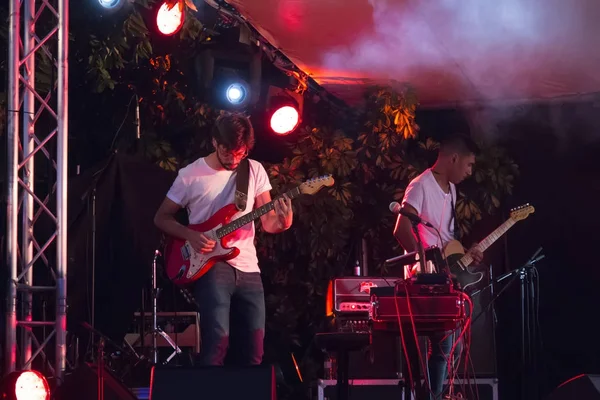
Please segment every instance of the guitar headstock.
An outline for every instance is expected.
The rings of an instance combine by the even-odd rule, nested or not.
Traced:
[[[302,183],[299,187],[300,192],[303,194],[307,194],[311,195],[317,193],[322,187],[326,186],[331,187],[334,183],[334,178],[330,175],[324,175],[314,178],[310,179]]]
[[[523,205],[515,208],[511,210],[510,217],[512,219],[515,221],[518,221],[526,219],[530,214],[534,213],[535,210],[534,207],[529,204],[525,204]]]

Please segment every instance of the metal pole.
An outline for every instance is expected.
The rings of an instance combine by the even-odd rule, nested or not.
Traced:
[[[8,99],[7,163],[7,262],[10,272],[7,291],[6,330],[6,374],[16,370],[17,340],[17,318],[16,314],[17,292],[17,285],[18,227],[18,176],[19,118],[18,114],[20,97],[19,88],[19,64],[20,54],[19,49],[20,27],[20,0],[10,0],[9,13],[8,88],[9,92]]]
[[[362,275],[365,276],[369,276],[368,254],[368,246],[366,237],[363,237],[361,243],[362,247],[361,245],[362,252],[361,250],[362,260]]]
[[[69,7],[68,0],[59,0],[58,19],[58,55],[57,118],[58,122],[57,143],[57,245],[57,254],[56,317],[56,374],[58,383],[62,383],[66,367],[66,337],[67,287],[67,218],[68,140],[68,55],[69,33],[68,27],[69,15]]]
[[[35,144],[34,140],[35,134],[35,95],[29,90],[25,90],[23,94],[23,121],[22,138],[23,158],[28,157],[34,150]],[[33,196],[26,194],[23,199],[22,212],[22,243],[22,266],[29,265],[33,258],[33,232],[34,200]],[[24,0],[23,54],[28,54],[35,48],[35,0]],[[31,369],[31,364],[27,364],[32,354],[32,338],[30,328],[26,328],[21,331],[22,335],[21,344],[22,351],[20,365],[27,369]],[[22,180],[31,192],[35,193],[34,157],[32,155],[22,169]],[[32,321],[33,304],[33,295],[31,291],[26,291],[21,294],[22,302],[22,319],[26,321]],[[35,57],[28,57],[23,64],[23,78],[31,87],[35,87]],[[25,275],[25,284],[33,286],[33,267],[30,267]]]
[[[157,258],[161,255],[159,250],[156,248],[152,266],[152,333],[152,360],[155,366],[158,364],[158,359],[157,336],[159,331],[157,321],[157,314],[158,310],[157,301],[160,290],[158,289],[157,282]],[[143,337],[142,343],[145,343],[145,337]],[[143,326],[144,324],[144,316],[142,315]]]

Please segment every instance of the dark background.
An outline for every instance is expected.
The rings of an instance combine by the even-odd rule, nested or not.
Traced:
[[[600,214],[596,197],[600,191],[599,167],[595,160],[600,149],[600,128],[595,104],[569,104],[554,106],[535,111],[531,116],[502,126],[503,140],[509,144],[511,152],[520,166],[522,174],[510,203],[516,204],[528,202],[536,206],[536,212],[508,237],[508,251],[510,258],[510,267],[519,267],[539,246],[543,246],[546,257],[538,266],[540,277],[540,321],[544,352],[542,360],[546,366],[546,374],[539,378],[547,390],[577,373],[599,373],[600,347],[594,327],[599,295],[596,284],[600,278],[593,243],[598,236],[597,229],[600,222]],[[500,344],[499,353],[507,356],[505,367],[509,381],[515,360],[511,357],[516,335],[514,331],[519,325],[514,323],[517,291],[513,291],[501,304],[501,331],[504,327],[511,332]]]

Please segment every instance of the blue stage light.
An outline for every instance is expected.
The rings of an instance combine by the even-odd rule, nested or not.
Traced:
[[[104,8],[109,9],[114,9],[120,6],[125,1],[123,0],[98,0],[99,4]]]
[[[233,105],[238,106],[242,105],[247,103],[249,99],[249,90],[248,85],[243,82],[236,82],[227,86],[225,94],[228,102]]]

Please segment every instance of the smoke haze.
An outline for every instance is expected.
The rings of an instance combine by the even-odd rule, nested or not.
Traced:
[[[584,8],[580,1],[548,0],[512,0],[492,1],[470,0],[393,0],[369,0],[372,10],[372,33],[359,36],[352,44],[326,51],[323,57],[323,66],[330,70],[364,73],[367,78],[393,79],[430,85],[435,84],[436,79],[456,80],[455,86],[468,90],[470,99],[521,98],[540,96],[540,83],[547,90],[560,90],[563,83],[570,83],[580,75],[593,72],[593,66],[600,62],[599,46],[593,43],[600,33],[595,23],[585,23],[583,16],[590,12],[597,13],[598,2],[590,1],[592,7]],[[428,73],[434,81],[422,82]],[[584,50],[595,50],[594,54]]]

